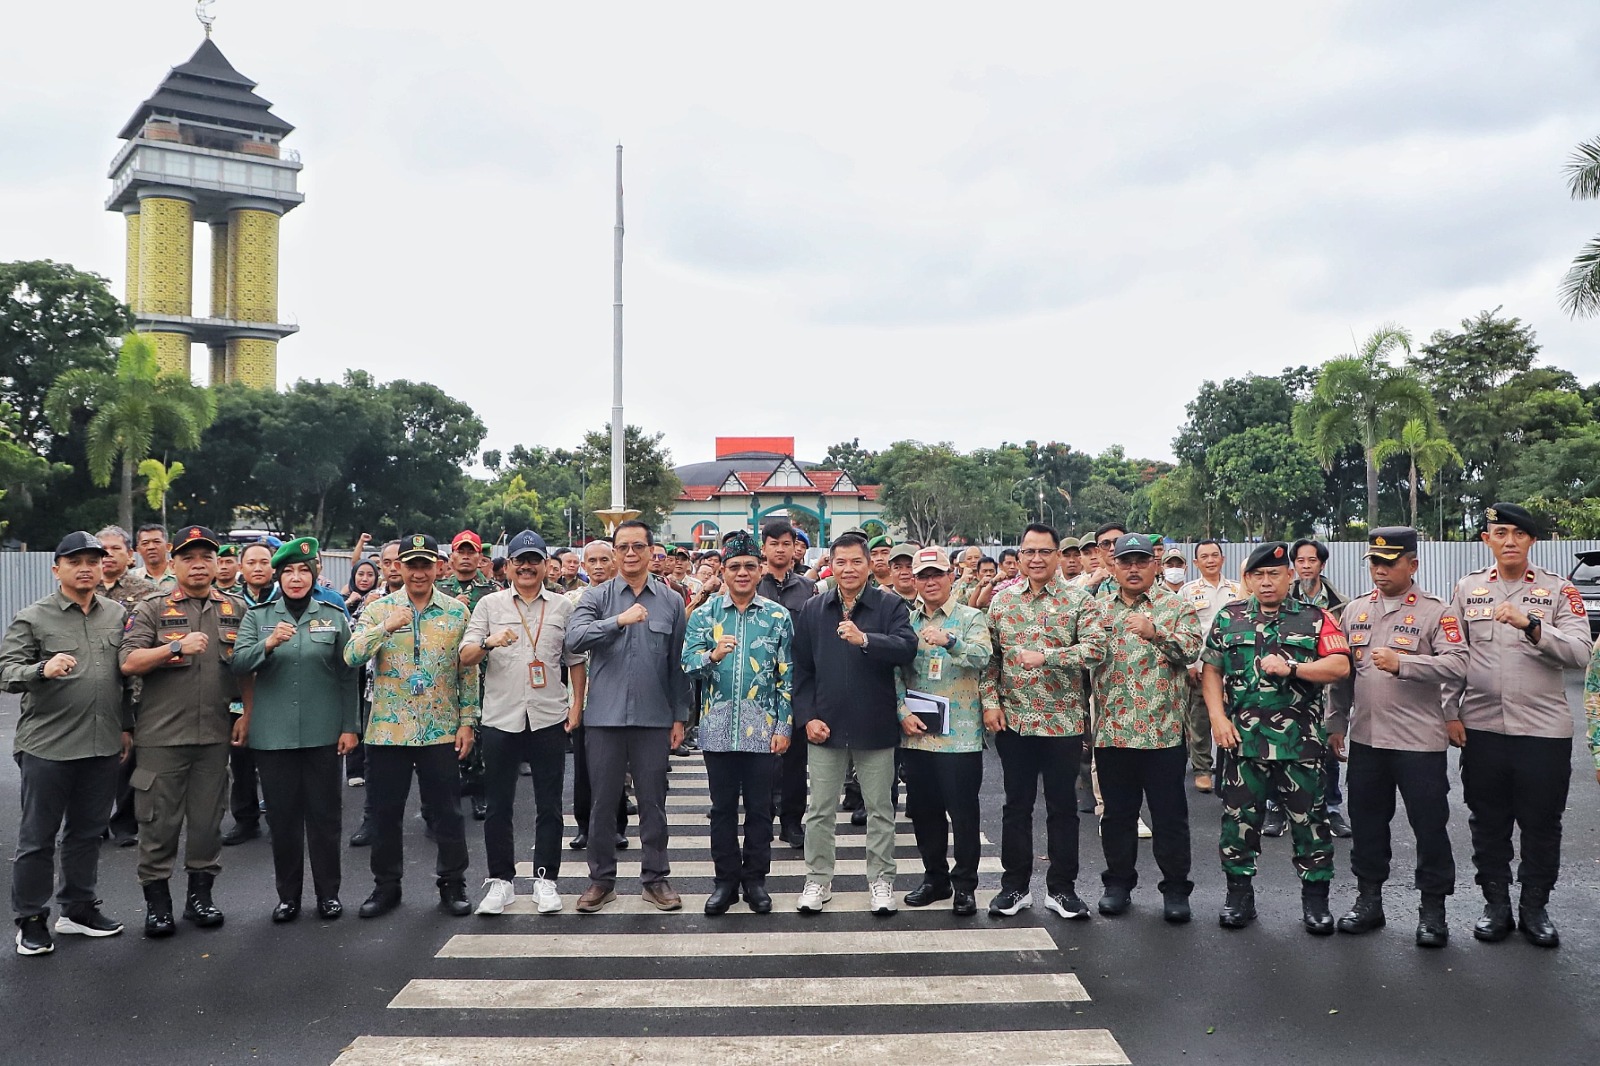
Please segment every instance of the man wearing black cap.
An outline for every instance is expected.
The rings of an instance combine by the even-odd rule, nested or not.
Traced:
[[[1289,597],[1293,576],[1286,542],[1261,543],[1248,557],[1244,576],[1254,595],[1221,608],[1204,645],[1202,686],[1217,747],[1230,753],[1219,784],[1223,813],[1220,853],[1229,891],[1218,921],[1224,928],[1243,928],[1256,918],[1253,883],[1267,798],[1276,791],[1290,818],[1295,868],[1302,881],[1303,925],[1314,935],[1328,935],[1335,930],[1327,899],[1333,870],[1333,847],[1323,804],[1321,763],[1325,750],[1321,687],[1344,678],[1350,671],[1349,645],[1332,614]]]
[[[757,589],[758,595],[784,606],[793,617],[816,593],[816,583],[801,573],[795,565],[796,558],[804,556],[803,536],[788,520],[776,519],[762,527],[761,543],[764,572]],[[773,804],[779,818],[779,839],[796,849],[804,848],[803,818],[806,804],[806,775],[808,743],[795,742],[778,758],[781,764],[778,792]]]
[[[1332,687],[1327,725],[1331,754],[1345,759],[1345,739],[1349,736],[1349,795],[1355,834],[1350,862],[1358,880],[1358,899],[1337,925],[1342,933],[1363,933],[1385,925],[1381,891],[1390,871],[1390,829],[1398,789],[1417,840],[1415,883],[1422,896],[1416,944],[1440,948],[1449,940],[1444,900],[1454,890],[1455,866],[1447,829],[1449,818],[1447,748],[1461,743],[1465,735],[1455,707],[1442,708],[1441,685],[1459,681],[1465,669],[1466,643],[1462,625],[1443,600],[1416,586],[1418,534],[1411,527],[1382,527],[1370,530],[1368,558],[1375,591],[1348,604],[1341,621],[1354,657],[1354,673]]]
[[[21,778],[22,813],[13,868],[12,903],[18,928],[16,942],[18,954],[37,955],[53,952],[48,905],[55,878],[56,837],[61,834],[58,932],[103,937],[121,932],[122,925],[100,913],[96,896],[99,841],[107,826],[118,781],[118,766],[130,747],[127,686],[115,660],[126,613],[119,603],[97,593],[105,549],[87,532],[74,532],[57,545],[53,570],[59,589],[17,613],[0,644],[0,683],[7,692],[23,694],[14,747]]]
[[[1471,813],[1473,860],[1487,905],[1473,935],[1483,941],[1502,941],[1518,924],[1530,943],[1556,947],[1560,938],[1545,909],[1559,872],[1562,817],[1569,788],[1573,718],[1565,696],[1563,670],[1583,667],[1588,661],[1591,644],[1585,608],[1579,591],[1561,576],[1530,564],[1529,552],[1542,531],[1533,516],[1521,506],[1500,502],[1486,510],[1482,539],[1494,555],[1495,565],[1466,575],[1456,586],[1450,612],[1463,620],[1469,649],[1465,679],[1446,688],[1447,705],[1457,705],[1466,736],[1461,758],[1463,794]],[[1521,894],[1518,921],[1513,923],[1509,897],[1514,826],[1521,831]]]
[[[183,917],[203,927],[221,926],[225,917],[212,901],[212,885],[220,869],[221,823],[227,791],[229,742],[233,723],[229,708],[240,692],[229,665],[246,606],[243,600],[215,590],[217,535],[205,527],[189,526],[177,532],[172,549],[172,567],[178,583],[170,593],[139,602],[130,616],[119,653],[124,676],[144,678],[132,737],[139,765],[132,778],[140,824],[138,875],[146,898],[146,936],[163,938],[175,932],[169,884],[180,835],[186,831],[185,865],[190,880]]]

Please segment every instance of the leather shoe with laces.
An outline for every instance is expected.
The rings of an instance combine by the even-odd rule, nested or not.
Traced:
[[[439,902],[438,907],[441,912],[454,917],[463,917],[471,913],[473,908],[468,898],[464,881],[451,881],[439,886]]]
[[[271,920],[275,923],[285,923],[295,920],[299,915],[302,906],[299,901],[280,901],[272,911]]]
[[[318,900],[316,905],[319,916],[328,920],[335,920],[342,916],[343,910],[342,902],[335,896]]]
[[[392,891],[377,887],[372,893],[360,906],[358,910],[358,917],[365,919],[379,917],[395,909],[401,903],[401,895],[399,891]]]
[[[904,902],[906,906],[915,908],[928,906],[936,902],[951,898],[954,890],[949,886],[937,886],[925,880],[905,895]]]
[[[737,884],[730,882],[716,882],[704,905],[704,912],[708,915],[722,915],[739,899],[739,890]]]

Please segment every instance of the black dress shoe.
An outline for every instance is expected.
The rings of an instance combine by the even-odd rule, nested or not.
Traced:
[[[472,815],[474,820],[481,821],[486,820],[487,814],[487,801],[474,798],[472,802]]]
[[[727,882],[716,882],[704,905],[704,910],[707,915],[720,915],[726,912],[739,898],[739,889],[737,883]]]
[[[627,796],[625,804],[625,813],[630,816],[634,816],[638,815],[638,807],[635,799],[631,796]]]
[[[770,895],[763,884],[752,883],[744,885],[743,892],[744,899],[752,912],[764,915],[772,910],[772,900]]]
[[[343,912],[342,902],[336,896],[317,900],[317,908],[319,916],[328,920],[335,920],[341,917]]]
[[[349,846],[354,847],[363,847],[370,846],[371,842],[372,832],[370,825],[364,822],[352,835],[349,841]]]
[[[629,838],[623,833],[617,833],[615,846],[617,850],[627,850],[630,845]]]
[[[586,849],[588,840],[588,834],[584,831],[580,831],[568,842],[568,847],[573,850],[582,850]]]
[[[854,826],[865,826],[868,819],[868,812],[864,806],[854,810],[851,815],[851,824]]]
[[[1328,824],[1333,837],[1347,839],[1352,837],[1353,833],[1347,821],[1340,811],[1329,811],[1328,816]]]
[[[299,915],[302,906],[299,901],[280,901],[272,911],[271,920],[275,923],[285,923],[295,920]]]
[[[1170,892],[1164,894],[1163,911],[1163,920],[1173,924],[1185,924],[1192,920],[1192,910],[1188,896],[1180,892]]]
[[[259,824],[249,823],[237,823],[223,835],[220,842],[225,846],[235,846],[252,839],[258,838],[262,835]]]
[[[439,887],[439,910],[449,916],[462,917],[470,914],[473,908],[468,899],[464,882],[449,882]]]
[[[137,833],[120,832],[113,831],[110,837],[112,843],[118,848],[135,846],[138,842]]]
[[[401,903],[401,895],[399,891],[392,891],[377,887],[373,892],[360,906],[358,910],[358,916],[363,919],[379,917],[395,909]]]
[[[1131,891],[1125,886],[1107,886],[1097,905],[1098,912],[1106,916],[1119,916],[1126,913],[1131,907]]]
[[[803,826],[797,822],[783,826],[780,831],[779,839],[794,849],[803,849],[805,842],[805,832]]]
[[[928,906],[936,902],[951,898],[953,892],[950,886],[937,886],[928,882],[924,881],[905,895],[904,902],[906,906],[915,908]]]
[[[952,911],[956,916],[971,916],[977,913],[977,905],[974,893],[961,891],[956,891],[953,896]]]

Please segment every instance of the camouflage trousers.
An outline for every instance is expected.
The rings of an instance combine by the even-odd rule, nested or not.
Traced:
[[[1243,759],[1226,752],[1217,789],[1223,804],[1220,846],[1221,864],[1226,875],[1254,876],[1260,848],[1260,832],[1269,795],[1276,795],[1288,816],[1293,848],[1293,863],[1299,877],[1306,882],[1331,881],[1334,850],[1324,802],[1321,760],[1300,761]]]

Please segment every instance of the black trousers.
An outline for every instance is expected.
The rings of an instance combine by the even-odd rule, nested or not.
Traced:
[[[972,893],[977,889],[980,853],[979,796],[983,773],[983,752],[940,752],[909,748],[900,750],[906,783],[906,813],[911,821],[924,872],[924,881],[937,887]],[[954,857],[953,870],[948,861],[952,836]]]
[[[1161,873],[1160,892],[1188,895],[1194,886],[1189,877],[1192,859],[1186,788],[1187,746],[1180,744],[1169,748],[1151,749],[1095,747],[1094,756],[1103,805],[1100,833],[1106,868],[1101,877],[1105,887],[1134,888],[1138,882],[1137,866],[1138,848],[1137,825],[1141,809],[1147,803],[1151,814],[1152,854]]]
[[[1027,893],[1031,882],[1034,852],[1033,814],[1041,779],[1045,798],[1048,868],[1046,880],[1047,892],[1054,894],[1072,889],[1079,871],[1079,829],[1076,796],[1076,779],[1082,754],[1084,736],[1022,736],[1008,729],[996,734],[995,745],[1002,764],[1004,791],[1001,851],[1003,889]]]
[[[371,868],[377,888],[399,892],[403,868],[402,823],[414,773],[423,809],[430,815],[437,845],[436,882],[439,886],[464,882],[468,859],[457,787],[459,771],[452,743],[413,746],[374,744],[367,748],[367,789],[372,821]]]
[[[725,884],[764,885],[771,864],[773,755],[768,753],[722,752],[704,751],[710,802],[710,837],[716,882]],[[740,847],[738,820],[741,796],[744,804],[743,848]]]
[[[567,734],[564,721],[534,731],[526,726],[518,733],[485,726],[478,731],[483,751],[487,807],[483,833],[489,877],[509,881],[514,879],[516,862],[513,823],[514,802],[522,762],[530,765],[535,807],[533,864],[537,875],[554,881],[559,876],[562,846],[562,808]]]
[[[1562,819],[1570,784],[1572,743],[1569,739],[1509,735],[1469,729],[1461,757],[1462,790],[1470,813],[1469,822],[1477,884],[1510,883],[1513,827],[1521,830],[1521,862],[1516,876],[1525,888],[1553,889],[1559,872]]]
[[[783,827],[800,826],[803,821],[807,799],[807,752],[810,746],[801,734],[792,738],[789,748],[781,755],[772,757],[779,762],[779,776],[777,806],[780,823]]]
[[[17,918],[46,914],[56,878],[57,837],[59,832],[61,886],[56,898],[63,908],[96,902],[100,838],[106,828],[118,777],[118,755],[52,761],[19,751],[14,755],[20,771],[21,818],[12,873],[12,907]]]
[[[308,748],[254,751],[254,764],[266,802],[277,891],[281,902],[299,902],[302,897],[305,858],[309,851],[314,896],[317,900],[338,898],[341,884],[340,838],[342,821],[341,768],[335,745]]]
[[[247,747],[231,747],[229,751],[230,780],[229,808],[236,826],[260,827],[261,813],[258,791],[258,773],[255,750]]]
[[[137,763],[137,749],[130,749],[127,759],[119,765],[114,796],[114,805],[109,821],[109,829],[116,836],[137,837],[138,824],[131,778]]]
[[[345,756],[345,774],[347,778],[365,778],[365,742],[359,742],[354,749]],[[370,715],[370,703],[363,698],[360,702],[359,719],[360,728],[359,735],[363,737]],[[358,687],[364,691],[365,677],[361,676],[357,680]]]
[[[1425,894],[1451,894],[1454,890],[1456,869],[1447,828],[1450,814],[1447,752],[1413,751],[1379,748],[1352,742],[1349,748],[1346,786],[1352,834],[1351,868],[1359,880],[1383,882],[1389,878],[1391,854],[1391,823],[1396,811],[1396,792],[1401,798],[1416,841],[1417,861],[1415,877],[1418,890]]]
[[[587,731],[581,726],[571,732],[574,766],[573,805],[574,820],[580,833],[587,833],[590,824],[592,794],[585,739]],[[618,800],[616,832],[622,834],[626,832],[628,821],[626,806],[627,801],[625,792]]]

